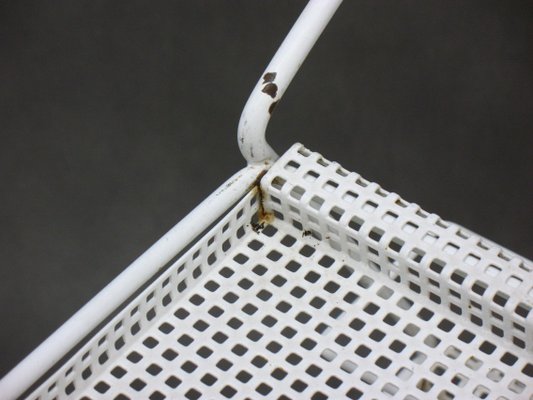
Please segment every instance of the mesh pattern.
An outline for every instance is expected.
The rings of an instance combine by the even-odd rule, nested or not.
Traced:
[[[348,172],[336,163],[327,161],[319,153],[312,153],[300,145],[295,145],[276,164],[265,177],[265,185],[269,186],[267,207],[274,209],[278,219],[284,219],[330,245],[355,261],[361,261],[366,267],[382,273],[386,277],[430,301],[431,307],[435,307],[451,318],[466,320],[473,324],[473,330],[482,328],[498,343],[503,339],[513,345],[518,352],[528,347],[528,351],[533,351],[533,315],[531,311],[533,299],[532,273],[533,265],[520,257],[455,224],[444,221],[434,214],[429,214],[416,205],[405,201],[396,194],[385,191],[377,184],[366,181],[357,174]]]
[[[114,318],[70,359],[32,394],[28,398],[32,399],[47,400],[62,398],[79,398],[82,391],[88,386],[94,386],[99,376],[117,359],[125,357],[128,347],[141,340],[145,332],[154,326],[163,314],[175,311],[175,303],[180,301],[215,264],[221,260],[229,249],[239,243],[245,234],[252,216],[257,211],[256,196],[250,193],[240,203],[186,253],[172,264],[165,272]],[[96,383],[93,393],[97,398],[102,396],[105,383]],[[177,254],[181,249],[176,249]]]
[[[447,223],[352,173],[295,144],[261,180],[265,207],[275,213],[274,222],[259,232],[251,227],[257,208],[254,193],[249,193],[227,216],[136,299],[30,397],[44,399],[67,397],[88,399],[187,398],[371,399],[392,397],[402,399],[503,399],[528,398],[533,395],[531,284],[531,263],[456,225]]]

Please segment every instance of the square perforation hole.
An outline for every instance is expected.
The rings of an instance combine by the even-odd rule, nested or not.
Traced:
[[[383,321],[387,324],[391,326],[395,326],[398,322],[400,319],[400,317],[392,313],[388,313],[383,319]]]
[[[357,281],[357,285],[365,289],[367,289],[371,287],[373,285],[374,281],[373,279],[365,275],[364,275]]]
[[[408,323],[403,330],[404,333],[409,336],[413,337],[417,335],[420,330],[421,329],[417,326],[411,323]]]
[[[441,376],[445,373],[448,368],[443,364],[438,362],[436,363],[435,363],[431,366],[430,371],[437,375],[437,376]]]
[[[490,368],[486,375],[488,377],[487,378],[496,383],[501,381],[504,376],[504,373],[498,369],[496,368]]]
[[[311,271],[307,273],[304,278],[305,280],[311,283],[315,283],[316,282],[320,279],[321,275],[313,271]],[[340,272],[339,270],[339,275],[343,276]]]
[[[382,298],[386,300],[390,298],[394,293],[394,291],[390,288],[386,286],[382,286],[377,292],[377,295]]]
[[[412,361],[417,364],[423,364],[426,359],[427,359],[427,355],[425,353],[418,351],[414,351],[416,352],[413,352],[409,359]]]
[[[369,235],[370,239],[376,242],[379,242],[384,234],[385,232],[381,229],[376,227],[371,230],[370,229]]]
[[[473,284],[472,289],[472,291],[480,296],[483,296],[485,292],[488,287],[488,285],[484,282],[478,280]]]
[[[94,388],[98,393],[103,394],[104,394],[109,390],[110,386],[110,385],[103,381],[99,381],[94,387]],[[66,393],[69,394],[71,393]]]
[[[192,388],[185,393],[185,397],[189,400],[197,400],[201,398],[202,394],[202,393],[197,390],[193,388]]]
[[[335,340],[336,343],[343,347],[347,346],[351,341],[352,339],[349,337],[343,334],[339,334]]]
[[[517,315],[525,319],[527,318],[532,308],[528,305],[524,303],[519,303],[516,307],[514,311]]]
[[[423,378],[419,380],[416,386],[417,388],[423,392],[428,392],[431,390],[434,385],[435,384],[428,379],[424,378]]]
[[[257,251],[263,247],[264,245],[263,243],[255,239],[253,239],[248,243],[248,247],[253,250],[256,251]]]
[[[299,200],[302,198],[305,193],[305,189],[299,186],[295,186],[289,193],[290,197],[295,198],[293,199]]]
[[[521,393],[526,387],[526,385],[520,381],[514,378],[508,386],[508,388],[512,391],[516,393]]]
[[[315,331],[318,333],[322,335],[326,335],[327,333],[331,331],[331,326],[328,325],[324,323],[320,323],[316,326]]]
[[[523,280],[513,275],[511,275],[511,276],[507,278],[506,283],[509,286],[513,288],[517,288],[522,284]]]
[[[378,378],[377,375],[369,371],[367,371],[362,374],[360,379],[365,383],[368,385],[372,385],[377,379]]]
[[[398,391],[399,389],[400,388],[395,385],[391,383],[387,383],[383,386],[382,391],[382,392],[390,396],[394,396]]]
[[[345,210],[339,207],[335,206],[330,210],[329,215],[332,219],[336,221],[340,221],[341,218],[345,212]]]
[[[364,328],[364,327],[366,324],[365,322],[358,318],[354,318],[349,325],[350,327],[351,328],[357,331],[359,331]]]
[[[353,274],[354,270],[353,268],[345,265],[343,265],[339,270],[337,273],[344,278],[348,278]]]
[[[297,240],[293,236],[289,235],[285,235],[280,242],[282,244],[285,246],[290,248],[291,247],[295,244]]]
[[[310,170],[304,174],[304,179],[309,182],[314,182],[319,177],[319,173],[316,172],[312,170]]]
[[[357,364],[349,360],[345,360],[341,365],[340,369],[349,374],[350,374],[357,369]]]
[[[368,347],[362,344],[355,349],[355,354],[356,354],[362,358],[366,358],[371,352],[371,349]]]
[[[325,268],[329,268],[334,264],[335,260],[332,258],[326,255],[324,255],[318,262],[319,265]]]
[[[333,319],[341,319],[346,313],[345,311],[337,307],[334,307],[329,314]]]
[[[483,363],[481,360],[474,356],[470,356],[465,362],[465,365],[469,368],[475,371],[479,369],[483,364]]]
[[[445,350],[444,354],[449,358],[453,359],[457,359],[460,355],[462,353],[460,349],[452,345],[449,345]]]
[[[339,185],[335,182],[331,180],[328,180],[323,186],[324,190],[331,193],[335,191]]]
[[[417,224],[410,222],[405,223],[401,229],[410,234],[414,233],[419,227]]]
[[[296,171],[300,166],[300,164],[292,160],[290,160],[284,167],[285,170],[292,172]]]
[[[369,335],[370,339],[371,339],[377,342],[381,342],[386,335],[385,332],[382,331],[378,329],[374,329]]]
[[[358,217],[359,216],[353,216],[350,220],[348,224],[349,228],[355,231],[359,231],[364,223],[364,221],[363,219]]]
[[[309,338],[305,338],[300,344],[301,347],[305,349],[310,351],[317,346],[317,342]]]
[[[459,387],[464,387],[467,383],[470,380],[465,375],[458,373],[451,378],[451,383]]]
[[[473,393],[475,396],[481,399],[483,399],[487,398],[490,393],[490,390],[486,387],[482,385],[477,385],[473,392]]]
[[[162,370],[162,369],[159,365],[152,363],[146,369],[146,370],[149,374],[153,376],[157,376]]]
[[[428,346],[432,348],[434,348],[438,346],[441,341],[442,340],[432,334],[430,334],[424,339],[424,343]]]
[[[428,231],[422,238],[423,241],[429,244],[433,244],[436,243],[440,236],[430,231]]]
[[[342,195],[342,199],[348,203],[353,203],[359,196],[358,194],[352,191],[347,191]]]
[[[506,307],[505,306],[510,297],[507,294],[500,291],[497,291],[493,298],[493,302],[502,307]]]
[[[404,310],[408,310],[413,306],[414,302],[408,298],[407,297],[403,297],[398,300],[397,305],[400,308]]]
[[[404,208],[408,207],[409,203],[408,203],[404,200],[402,198],[398,198],[395,202],[395,204],[403,208]],[[418,212],[417,213],[418,215]]]
[[[386,222],[391,224],[395,222],[398,217],[399,216],[395,213],[391,211],[387,211],[387,212],[383,214],[382,219]]]
[[[451,280],[460,285],[463,283],[467,276],[466,272],[457,269],[450,275]]]
[[[146,386],[146,382],[138,378],[131,382],[129,386],[136,391],[140,391]]]
[[[409,281],[408,284],[409,288],[413,291],[417,293],[421,293],[421,287],[419,285]]]
[[[317,196],[313,196],[309,202],[310,207],[318,211],[322,206],[324,203],[324,199],[321,198]]]
[[[519,347],[523,349],[525,349],[525,342],[521,339],[515,336],[513,336],[512,340],[513,344],[514,344]]]
[[[389,346],[389,347],[391,350],[397,353],[401,353],[406,347],[407,345],[404,343],[398,340],[393,340]]]
[[[485,269],[485,273],[490,276],[492,277],[496,277],[501,271],[501,268],[497,266],[490,264],[492,265],[488,265]]]
[[[363,210],[369,213],[373,213],[377,208],[378,207],[377,203],[374,202],[370,200],[366,202],[365,202],[362,207]]]
[[[410,379],[413,374],[413,371],[410,369],[405,367],[401,367],[396,373],[396,376],[402,380],[406,381]]]
[[[180,379],[175,376],[171,375],[170,377],[165,380],[165,384],[172,388],[173,389],[177,388],[182,382]]]
[[[363,311],[364,311],[370,315],[374,315],[375,314],[379,311],[380,307],[377,304],[370,302],[364,307]]]
[[[417,263],[420,263],[426,253],[422,250],[417,248],[415,248],[411,251],[410,251],[408,255],[409,259],[410,259]]]
[[[241,309],[244,313],[248,315],[252,315],[256,313],[258,309],[256,306],[250,303],[245,304]]]
[[[454,255],[459,249],[460,248],[456,245],[452,243],[447,243],[444,247],[444,251],[449,254],[452,255]]]
[[[525,375],[531,378],[533,378],[533,364],[531,363],[527,363],[523,368],[521,372]]]
[[[469,265],[474,266],[480,261],[480,257],[476,255],[472,254],[468,254],[465,258],[465,263]]]
[[[439,259],[435,259],[430,263],[429,267],[432,271],[438,274],[440,274],[444,268],[446,264],[445,262]]]
[[[398,253],[400,252],[405,243],[404,241],[400,239],[395,237],[389,242],[389,246],[388,247],[395,252]]]
[[[326,382],[326,385],[330,386],[331,388],[336,389],[343,383],[343,381],[335,376],[331,376]]]

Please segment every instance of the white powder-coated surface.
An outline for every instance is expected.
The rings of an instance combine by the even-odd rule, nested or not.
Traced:
[[[393,397],[400,399],[527,399],[533,397],[533,296],[532,263],[456,225],[428,213],[297,144],[277,161],[261,181],[266,209],[275,212],[274,222],[258,233],[250,225],[258,207],[256,194],[253,190],[206,235],[147,288],[28,398],[185,399],[253,398],[376,399]]]

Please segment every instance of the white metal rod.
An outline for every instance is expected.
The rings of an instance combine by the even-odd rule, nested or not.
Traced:
[[[249,190],[260,175],[268,166],[264,164],[246,167],[234,175],[201,203],[119,275],[23,360],[0,381],[0,398],[5,400],[17,398],[58,361],[72,348],[119,306],[156,272],[167,263],[193,239],[201,233]]]
[[[262,75],[252,92],[242,112],[238,129],[238,143],[242,154],[249,164],[257,163],[267,160],[275,160],[277,155],[267,142],[265,136],[266,128],[274,109],[311,49],[335,12],[343,0],[310,0]]]

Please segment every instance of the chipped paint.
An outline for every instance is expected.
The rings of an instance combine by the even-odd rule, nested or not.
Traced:
[[[267,83],[262,90],[263,93],[265,93],[271,97],[274,98],[276,97],[278,89],[278,86],[274,83]]]
[[[268,110],[269,114],[272,114],[278,103],[278,101],[275,101],[270,104],[272,105],[270,105]]]
[[[275,72],[268,72],[264,74],[263,79],[263,84],[269,83],[274,81],[277,75],[277,73]]]

